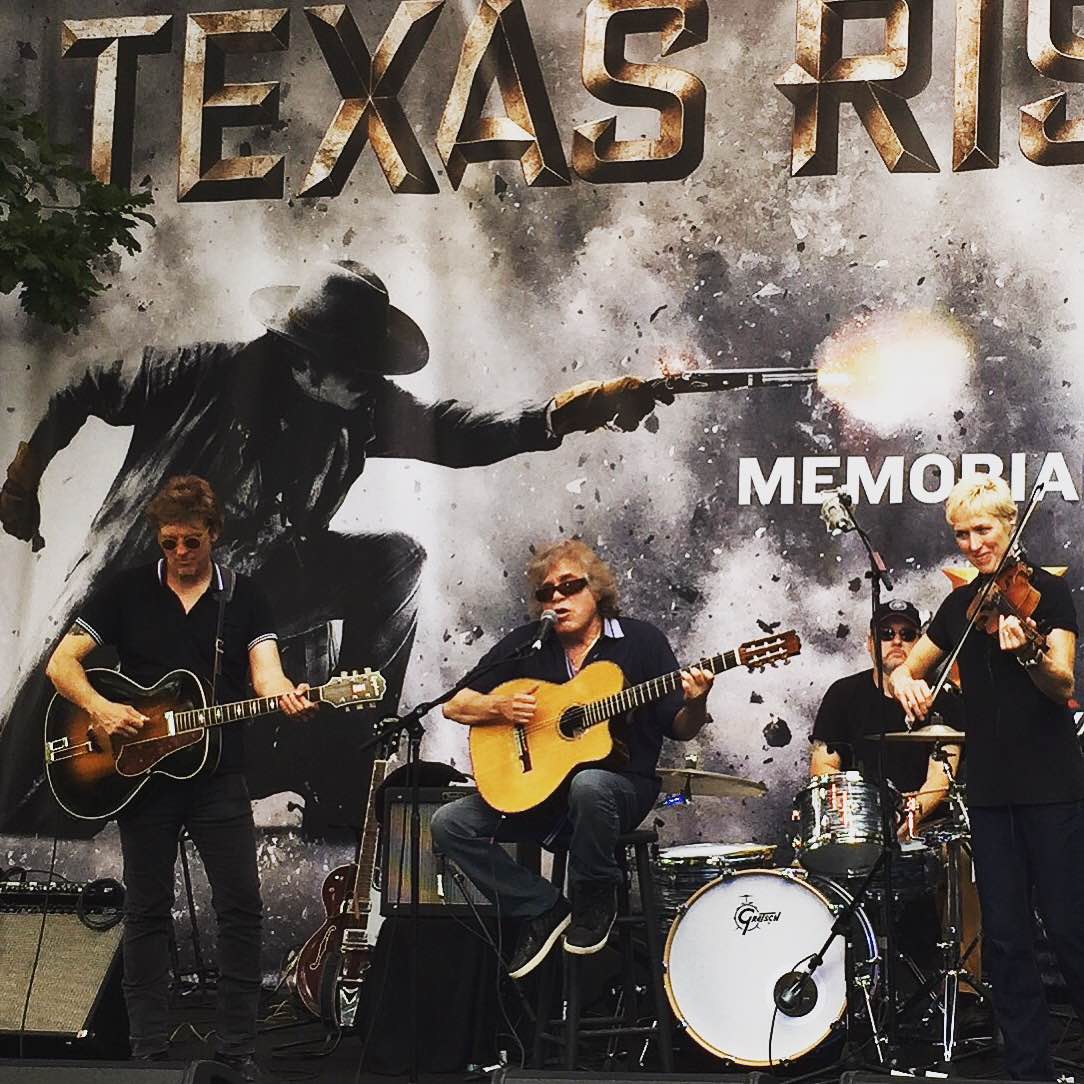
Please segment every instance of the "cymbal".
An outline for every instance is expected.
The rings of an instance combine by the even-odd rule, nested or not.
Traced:
[[[703,770],[687,768],[659,768],[658,773],[662,780],[662,793],[681,793],[686,792],[692,796],[707,796],[731,798],[760,797],[769,789],[765,784],[737,776]]]
[[[906,731],[888,732],[883,735],[872,735],[875,740],[883,739],[889,741],[898,742],[935,743],[956,744],[965,742],[965,734],[946,725],[936,723]]]

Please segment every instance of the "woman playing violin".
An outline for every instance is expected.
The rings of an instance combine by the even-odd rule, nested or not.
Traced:
[[[1069,586],[1043,569],[1031,569],[1029,583],[1020,584],[1020,572],[997,580],[1004,590],[999,606],[982,609],[958,656],[966,713],[969,815],[984,934],[984,961],[993,986],[995,1012],[1005,1039],[1005,1064],[1013,1079],[1054,1079],[1047,1007],[1034,947],[1032,898],[1037,905],[1079,1018],[1084,1021],[1084,762],[1068,703],[1073,694],[1077,622]],[[963,478],[947,496],[946,515],[959,549],[979,573],[975,581],[950,593],[907,659],[889,677],[889,688],[911,720],[924,717],[931,703],[927,676],[964,636],[978,594],[1001,565],[1016,523],[1017,510],[1005,480],[983,475]],[[1023,611],[1010,598],[1021,585],[1029,600]]]

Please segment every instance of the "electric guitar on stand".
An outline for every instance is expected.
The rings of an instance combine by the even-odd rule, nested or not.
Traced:
[[[374,806],[375,793],[385,778],[387,760],[374,760],[358,862],[333,869],[324,881],[322,895],[327,917],[318,930],[310,936],[300,951],[295,966],[296,989],[305,1008],[328,1023],[344,1029],[355,1025],[361,982],[368,967],[375,940],[372,916],[380,912],[378,892],[372,887],[378,829]]]
[[[85,671],[91,686],[109,700],[133,706],[148,718],[134,737],[112,736],[104,742],[94,731],[91,715],[55,693],[46,712],[44,754],[47,779],[60,806],[79,819],[111,818],[124,808],[155,773],[185,780],[217,765],[220,746],[219,726],[278,712],[278,697],[257,698],[208,707],[201,680],[188,670],[173,670],[148,689],[115,670],[94,668]],[[377,703],[383,698],[387,684],[380,673],[366,669],[363,673],[345,673],[303,694],[313,702],[347,709]]]
[[[608,724],[622,714],[681,689],[680,670],[626,688],[624,674],[614,662],[601,661],[588,664],[569,682],[557,684],[535,679],[516,679],[497,686],[491,695],[513,696],[519,693],[533,693],[537,702],[533,719],[525,724],[487,722],[470,726],[469,744],[474,773],[481,797],[493,808],[506,814],[532,809],[554,793],[576,767],[606,759],[614,750],[614,737]],[[693,663],[715,675],[739,666],[754,670],[788,659],[801,651],[799,635],[792,630],[744,643],[736,649]]]

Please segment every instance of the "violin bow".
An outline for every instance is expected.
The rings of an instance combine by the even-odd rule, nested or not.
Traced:
[[[1007,547],[990,578],[981,588],[976,598],[974,612],[960,638],[944,664],[937,682],[932,692],[932,698],[936,698],[948,682],[952,667],[976,623],[984,602],[1010,558],[1016,559],[1019,542],[1025,528],[1045,490],[1045,483],[1037,482],[1032,491],[1027,505],[1010,538]]]

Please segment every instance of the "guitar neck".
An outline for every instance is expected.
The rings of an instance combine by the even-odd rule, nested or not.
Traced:
[[[261,697],[224,704],[173,712],[174,728],[178,733],[222,725],[233,722],[251,719],[277,711],[279,707],[279,696]],[[304,695],[310,702],[319,702],[322,687],[308,690]]]
[[[378,825],[375,813],[375,793],[384,780],[387,767],[387,760],[375,760],[373,766],[359,858],[352,897],[352,907],[356,915],[360,914],[362,907],[368,903],[375,860]]]
[[[675,671],[627,688],[613,695],[591,702],[584,706],[584,715],[589,724],[601,723],[635,708],[657,700],[681,688],[681,671]],[[699,667],[714,674],[722,673],[741,664],[737,650],[730,650],[688,665]]]

